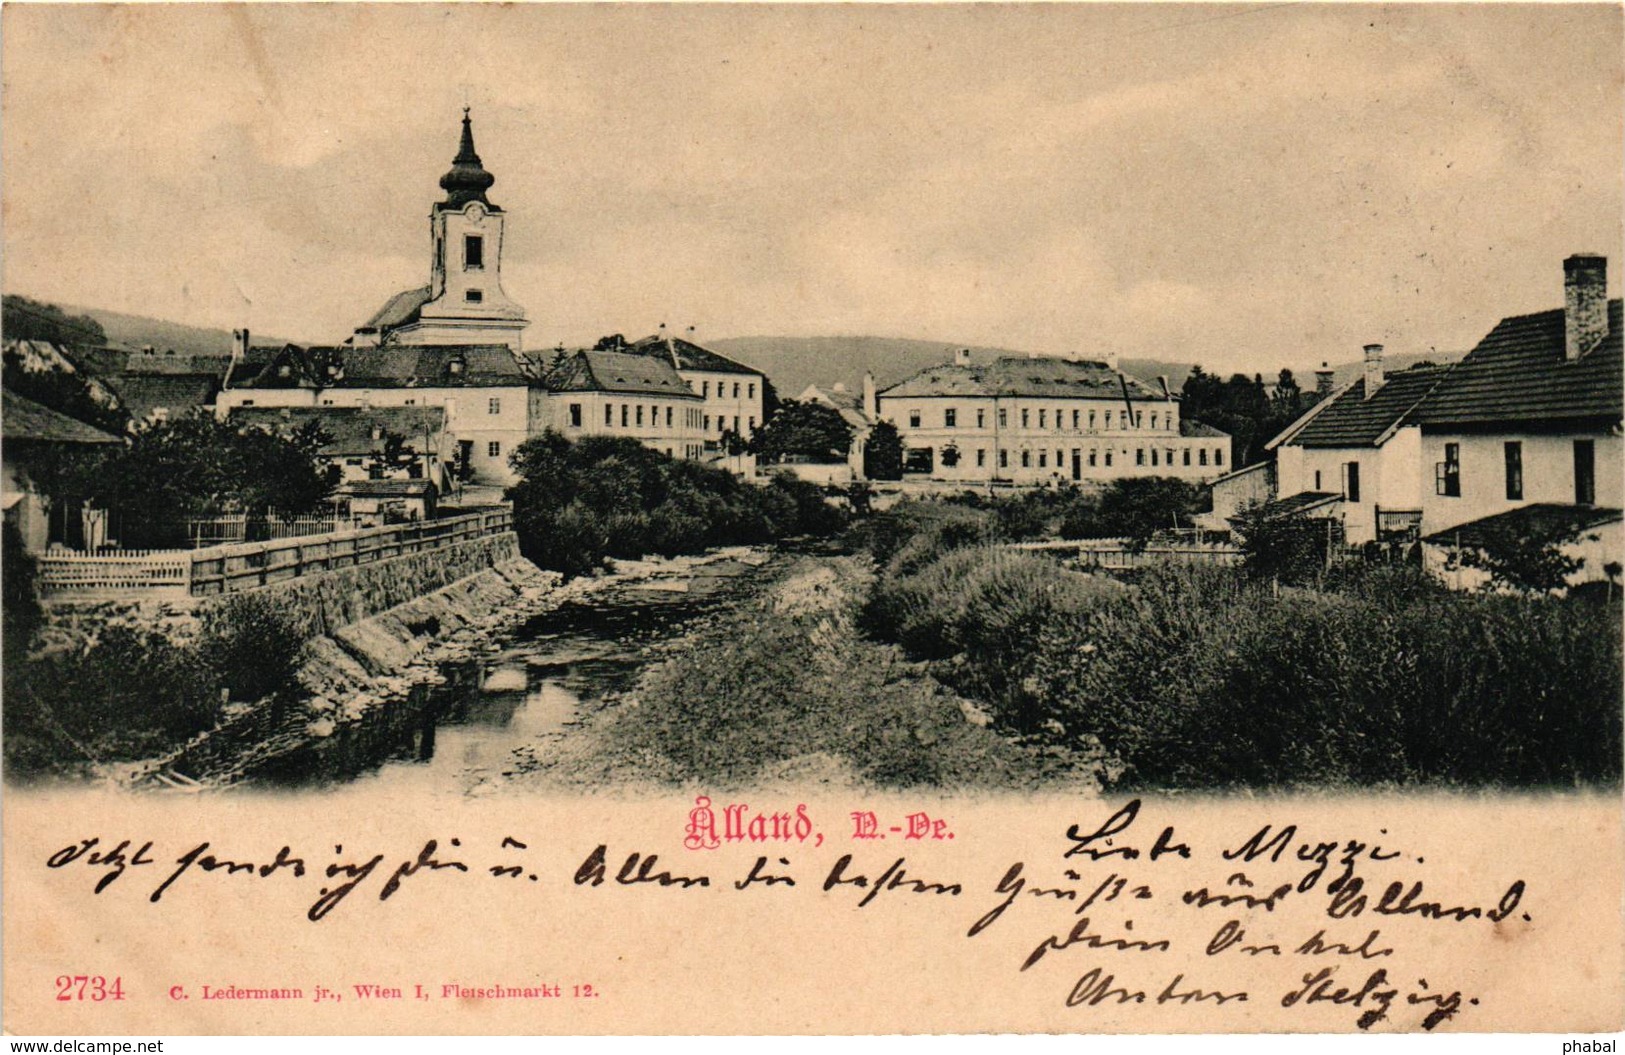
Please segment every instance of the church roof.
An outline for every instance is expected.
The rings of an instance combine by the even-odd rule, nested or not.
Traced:
[[[360,329],[367,330],[378,330],[381,340],[390,330],[418,322],[422,308],[430,299],[430,287],[424,286],[402,291],[392,296]]]
[[[668,361],[649,355],[620,352],[582,350],[571,355],[547,373],[544,383],[549,390],[557,392],[592,391],[699,399]]]
[[[493,211],[501,211],[487,200],[486,191],[495,183],[495,177],[484,169],[480,158],[475,150],[469,110],[465,106],[462,124],[460,148],[451,168],[440,180],[440,187],[447,192],[447,199],[435,207],[442,210],[460,210],[470,202],[479,201]]]

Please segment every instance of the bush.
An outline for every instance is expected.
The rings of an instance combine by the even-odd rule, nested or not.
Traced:
[[[250,593],[235,596],[205,611],[199,649],[214,672],[215,679],[235,700],[252,701],[288,691],[294,684],[307,636],[290,615],[265,595]]]
[[[799,535],[830,535],[845,526],[844,513],[826,501],[818,487],[787,476],[776,477],[764,487],[743,483],[728,472],[669,457],[626,437],[588,437],[574,443],[551,429],[517,448],[511,463],[522,479],[509,490],[522,553],[537,565],[577,576],[600,566],[606,557],[637,559],[649,554],[674,556],[723,545],[762,543]]]

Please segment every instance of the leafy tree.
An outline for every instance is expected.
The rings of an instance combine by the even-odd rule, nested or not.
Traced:
[[[1232,519],[1243,555],[1243,568],[1253,576],[1293,584],[1311,582],[1325,570],[1333,531],[1326,520],[1265,514],[1257,508],[1244,510]]]
[[[777,411],[752,438],[751,449],[770,463],[791,456],[799,456],[823,463],[837,463],[845,460],[851,444],[852,427],[835,409],[817,402],[803,402],[785,399],[781,401]]]
[[[4,525],[0,549],[3,565],[0,569],[0,587],[3,591],[3,604],[0,608],[3,619],[0,634],[3,639],[4,665],[9,668],[25,651],[34,633],[43,619],[36,591],[36,562],[25,550],[22,537],[15,525],[8,520]]]
[[[593,351],[619,351],[625,348],[628,343],[624,335],[618,333],[602,337],[594,344]]]
[[[57,344],[101,346],[107,344],[107,336],[101,324],[90,316],[70,316],[58,306],[15,295],[5,295],[0,301],[0,328],[7,339],[36,340]]]
[[[1565,554],[1560,547],[1566,539],[1534,536],[1509,529],[1498,530],[1487,529],[1478,545],[1464,547],[1451,555],[1450,562],[1456,566],[1480,569],[1488,573],[1493,583],[1524,594],[1542,594],[1566,589],[1569,577],[1583,567],[1584,559]]]
[[[395,473],[408,470],[416,463],[417,453],[414,447],[407,443],[404,435],[390,430],[385,430],[381,439],[381,446],[370,454],[366,464],[369,477],[373,479],[391,479]]]
[[[879,421],[872,426],[864,446],[864,475],[871,480],[901,480],[903,463],[903,445],[900,434],[891,422]]]

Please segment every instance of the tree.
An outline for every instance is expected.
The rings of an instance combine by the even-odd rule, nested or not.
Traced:
[[[381,438],[381,446],[370,454],[366,464],[369,477],[373,479],[389,479],[397,472],[408,470],[416,463],[417,455],[415,448],[408,444],[404,435],[385,429]]]
[[[1452,553],[1448,565],[1484,570],[1493,583],[1524,594],[1541,594],[1567,589],[1569,577],[1583,567],[1584,559],[1563,553],[1561,546],[1566,539],[1536,536],[1511,530],[1484,529],[1476,545],[1466,546]]]
[[[108,342],[103,326],[90,316],[70,316],[56,305],[41,302],[17,295],[5,295],[0,301],[0,327],[8,339],[45,341],[54,344],[103,346]]]
[[[337,466],[325,465],[317,455],[319,434],[303,432],[296,441],[256,427],[229,425],[200,409],[184,417],[148,423],[135,433],[129,445],[86,459],[68,460],[41,488],[52,498],[91,503],[118,513],[121,537],[126,545],[157,548],[185,545],[187,518],[243,513],[253,517],[302,515],[320,508],[342,475]]]
[[[0,609],[3,619],[0,634],[4,650],[4,665],[8,668],[22,656],[43,618],[36,591],[36,562],[26,551],[21,534],[9,520],[4,523],[0,552],[3,562],[0,572],[0,585],[3,589],[3,604]]]
[[[1101,530],[1105,535],[1125,537],[1142,548],[1155,532],[1189,525],[1192,514],[1200,510],[1203,503],[1203,489],[1199,486],[1172,477],[1139,477],[1114,480],[1101,494],[1096,512]]]
[[[1232,519],[1243,555],[1243,567],[1250,574],[1291,584],[1310,582],[1325,569],[1333,530],[1328,521],[1298,516],[1269,515],[1255,507],[1240,512]]]
[[[938,453],[942,465],[948,468],[955,467],[961,459],[961,453],[955,444],[950,443],[940,448]]]
[[[851,446],[852,426],[833,408],[821,403],[781,400],[778,411],[756,432],[751,441],[751,450],[770,462],[789,457],[800,457],[822,463],[838,463],[844,461]]]
[[[863,469],[865,477],[874,480],[898,480],[902,479],[903,457],[903,445],[899,432],[893,424],[887,421],[880,421],[873,424],[864,446]]]

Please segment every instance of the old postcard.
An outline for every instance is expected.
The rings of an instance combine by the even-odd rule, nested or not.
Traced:
[[[320,1034],[1560,1033],[1600,1046],[1625,1025],[1625,833],[1621,815],[1625,358],[1621,351],[1623,9],[1618,5],[1035,5],[7,5],[3,11],[4,477],[4,1029],[33,1037]]]

